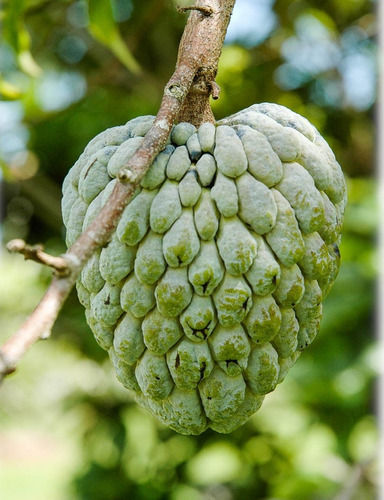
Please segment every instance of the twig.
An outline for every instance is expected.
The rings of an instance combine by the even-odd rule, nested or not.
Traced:
[[[44,248],[42,244],[34,245],[27,245],[26,242],[21,239],[14,239],[7,244],[7,248],[10,252],[19,253],[23,255],[25,260],[33,260],[41,264],[46,265],[53,268],[60,276],[65,276],[69,274],[70,270],[69,270],[67,261],[62,257],[53,256],[44,252]]]
[[[37,257],[33,259],[51,265],[55,270],[55,275],[42,300],[18,331],[0,348],[0,381],[15,370],[18,363],[29,349],[37,340],[48,337],[63,304],[74,285],[82,268],[97,248],[108,242],[125,207],[131,198],[136,188],[157,155],[165,146],[174,122],[178,119],[185,121],[188,116],[194,124],[200,124],[205,121],[214,121],[209,104],[209,98],[216,75],[218,62],[228,24],[235,0],[202,0],[201,4],[211,11],[209,15],[195,10],[190,14],[180,45],[176,69],[165,88],[161,106],[153,124],[136,153],[122,168],[118,181],[104,208],[65,254],[57,258],[49,256],[41,249],[35,249],[31,252],[25,244],[21,254]],[[69,271],[65,277],[60,273],[60,267]]]

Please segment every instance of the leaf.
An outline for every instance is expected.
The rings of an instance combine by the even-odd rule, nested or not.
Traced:
[[[3,24],[4,28],[4,38],[16,52],[19,65],[23,72],[32,77],[38,77],[42,71],[41,69],[34,59],[30,51],[31,41],[30,35],[24,23],[24,13],[26,8],[26,4],[25,0],[14,0],[8,2],[5,7]]]
[[[141,72],[141,68],[122,38],[113,17],[111,5],[109,0],[88,0],[89,10],[89,30],[96,39],[109,48],[125,67],[134,74],[138,74]]]
[[[22,95],[22,91],[15,85],[3,79],[0,74],[0,95],[2,99],[7,100],[15,100],[19,99]]]

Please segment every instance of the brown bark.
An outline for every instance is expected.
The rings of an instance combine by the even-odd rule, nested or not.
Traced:
[[[110,238],[123,211],[141,180],[157,155],[165,146],[175,120],[183,121],[187,120],[197,125],[207,121],[215,121],[209,105],[209,98],[213,91],[217,96],[217,88],[215,84],[218,62],[227,28],[235,0],[198,0],[190,13],[180,45],[176,69],[165,88],[161,105],[152,127],[145,137],[142,144],[135,154],[120,171],[119,179],[106,205],[90,225],[66,253],[61,257],[49,259],[46,255],[34,260],[60,263],[60,270],[56,269],[55,276],[40,303],[16,333],[0,348],[0,381],[7,375],[15,370],[17,364],[29,349],[37,340],[48,337],[61,308],[74,285],[82,268],[97,248],[103,246]],[[67,267],[63,269],[63,261]]]

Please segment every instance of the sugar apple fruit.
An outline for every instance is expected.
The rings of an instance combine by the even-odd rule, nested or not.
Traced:
[[[279,105],[264,103],[254,105],[214,124],[204,123],[198,129],[190,123],[178,123],[173,129],[167,146],[159,153],[124,212],[109,243],[93,255],[83,269],[77,284],[78,298],[85,308],[87,321],[101,347],[108,351],[120,382],[129,390],[136,401],[172,429],[183,434],[199,434],[209,428],[227,434],[241,425],[261,406],[264,397],[282,381],[303,350],[312,342],[319,330],[323,299],[330,289],[339,269],[339,242],[346,197],[346,188],[342,171],[327,143],[305,118]],[[154,120],[153,116],[143,116],[102,132],[90,142],[64,181],[62,206],[67,245],[71,245],[104,205],[116,182],[119,170],[137,149]]]

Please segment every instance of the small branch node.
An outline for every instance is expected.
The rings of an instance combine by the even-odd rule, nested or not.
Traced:
[[[177,11],[181,13],[185,13],[189,11],[197,11],[204,15],[206,17],[208,17],[215,13],[211,6],[197,5],[194,5],[190,6],[182,7],[184,6],[178,6],[176,7]]]
[[[165,95],[175,98],[179,101],[183,100],[185,96],[185,92],[181,85],[177,83],[174,83],[165,88]]]
[[[211,93],[212,99],[216,100],[219,99],[221,90],[219,85],[214,81],[212,81],[211,84]]]
[[[131,170],[126,168],[122,168],[119,172],[117,177],[120,182],[124,184],[129,182],[129,183],[135,184],[138,178],[136,173]]]
[[[44,252],[44,248],[42,244],[31,245],[27,245],[26,242],[20,239],[14,239],[7,243],[7,248],[10,252],[23,254],[25,260],[32,260],[36,262],[53,268],[60,277],[68,276],[71,273],[67,262],[63,257],[58,257],[50,255]]]

